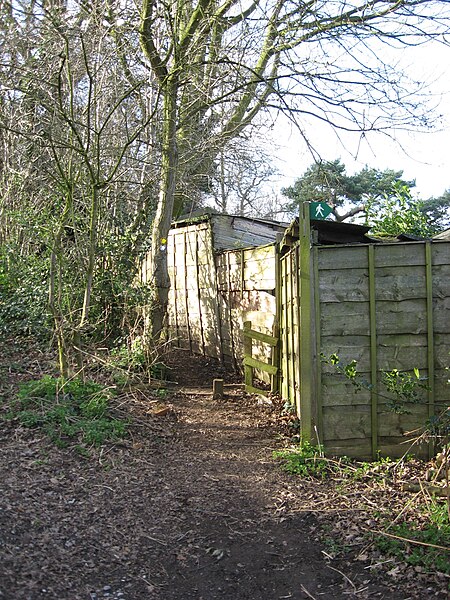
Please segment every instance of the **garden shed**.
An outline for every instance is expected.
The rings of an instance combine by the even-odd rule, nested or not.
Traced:
[[[210,356],[237,367],[242,363],[242,330],[244,321],[249,320],[261,331],[272,332],[276,318],[276,241],[283,237],[288,224],[239,216],[216,214],[200,214],[174,222],[168,238],[168,260],[171,285],[169,296],[169,316],[171,336],[179,346]],[[144,261],[142,272],[143,280],[147,281],[147,261]]]
[[[423,426],[426,420],[450,404],[450,388],[447,384],[450,356],[450,243],[447,239],[374,241],[368,235],[368,227],[328,221],[310,221],[306,203],[302,214],[291,225],[228,215],[204,215],[174,223],[168,239],[169,274],[171,279],[170,302],[170,332],[176,344],[240,367],[245,359],[247,367],[267,363],[272,386],[297,409],[304,437],[321,441],[329,453],[367,458],[382,454],[396,456],[406,452],[405,435]],[[408,371],[418,369],[429,385],[419,403],[410,407],[407,414],[395,414],[389,409],[382,379],[383,370],[396,369]],[[356,359],[361,376],[370,384],[356,393],[350,382],[320,357],[337,353],[344,364]],[[249,329],[254,332],[250,360],[248,356]],[[423,445],[419,452],[426,454],[429,449]],[[146,278],[146,263],[142,275]]]

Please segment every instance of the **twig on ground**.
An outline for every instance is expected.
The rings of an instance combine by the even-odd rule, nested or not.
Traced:
[[[412,539],[399,536],[382,531],[378,531],[369,529],[366,530],[371,533],[384,536],[391,538],[400,540],[404,542],[438,549],[443,550],[450,553],[450,547],[447,547],[433,544]]]
[[[314,596],[307,590],[303,584],[300,585],[302,591],[310,598],[313,600],[316,600],[315,596]]]
[[[327,565],[328,568],[333,570],[340,574],[353,588],[355,590],[356,590],[356,586],[349,577],[344,574],[343,572],[336,568],[329,565]]]

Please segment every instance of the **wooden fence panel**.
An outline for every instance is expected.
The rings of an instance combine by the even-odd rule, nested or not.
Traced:
[[[368,246],[322,247],[318,249],[317,274],[318,287],[317,317],[320,324],[320,349],[326,356],[336,352],[344,364],[356,359],[361,376],[371,384],[373,391],[365,390],[355,393],[353,386],[330,366],[322,363],[318,366],[321,414],[316,417],[321,423],[321,434],[326,449],[332,453],[346,453],[363,458],[376,455],[377,451],[396,457],[407,451],[406,434],[424,425],[428,417],[450,400],[450,389],[446,384],[445,367],[449,365],[450,295],[450,244],[445,250],[441,243],[431,244],[422,242]],[[388,395],[382,381],[382,371],[396,369],[406,371],[420,370],[421,375],[429,378],[431,390],[423,392],[421,402],[408,407],[408,414],[394,414],[387,406],[383,395]],[[425,454],[429,448],[422,448],[417,452]]]

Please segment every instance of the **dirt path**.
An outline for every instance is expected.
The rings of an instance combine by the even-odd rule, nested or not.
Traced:
[[[39,432],[2,425],[0,443],[2,447],[0,521],[0,599],[5,600],[98,600],[106,598],[117,600],[266,600],[289,599],[380,598],[400,600],[441,596],[442,590],[421,588],[415,593],[385,584],[363,562],[342,558],[333,560],[323,540],[323,524],[308,507],[325,497],[329,509],[334,507],[322,483],[297,480],[281,472],[271,455],[277,445],[276,432],[264,408],[253,399],[245,400],[239,391],[218,402],[192,385],[208,383],[211,375],[196,358],[191,361],[190,381],[167,400],[172,408],[166,416],[150,416],[145,400],[136,396],[121,408],[135,414],[132,441],[101,451],[93,460],[68,449],[60,450],[50,445]]]

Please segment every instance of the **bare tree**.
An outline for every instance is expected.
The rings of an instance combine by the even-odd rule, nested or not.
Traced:
[[[273,193],[270,187],[271,180],[277,173],[277,169],[273,162],[273,156],[269,152],[264,141],[264,132],[254,132],[250,137],[240,136],[228,143],[226,147],[220,150],[214,164],[214,170],[210,177],[210,184],[207,196],[211,198],[212,206],[223,213],[230,213],[244,216],[265,217],[269,211],[269,196]]]
[[[118,243],[121,238],[131,241],[151,208],[151,179],[158,157],[148,136],[158,107],[151,94],[152,89],[137,70],[131,79],[117,59],[117,41],[111,33],[113,15],[110,9],[106,21],[103,2],[86,8],[74,3],[68,6],[23,1],[9,8],[10,31],[14,36],[2,54],[4,61],[1,82],[5,100],[1,126],[10,138],[11,145],[5,152],[9,161],[26,163],[20,174],[22,181],[35,174],[39,184],[31,196],[23,185],[21,201],[22,215],[27,203],[35,213],[44,212],[46,220],[40,223],[41,231],[40,242],[44,241],[50,250],[49,301],[59,348],[61,372],[66,377],[68,347],[81,349],[82,334],[91,329],[90,316],[95,275],[103,271],[103,280],[111,263],[108,259],[108,244]],[[2,197],[2,213],[11,213],[11,194]],[[4,185],[12,185],[11,177],[5,168],[2,174]],[[28,36],[22,44],[14,45],[23,35],[25,27]],[[133,243],[127,243],[127,251],[131,252]],[[128,264],[132,269],[132,255]]]
[[[153,318],[153,336],[158,336],[163,326],[169,285],[165,243],[173,214],[179,211],[177,185],[182,177],[208,172],[205,163],[210,164],[230,140],[239,135],[264,108],[273,107],[293,115],[300,121],[313,116],[341,129],[365,132],[387,130],[394,125],[429,124],[426,111],[421,111],[416,89],[383,59],[383,52],[418,44],[430,39],[442,37],[448,29],[448,2],[412,0],[354,2],[342,0],[294,2],[290,0],[253,1],[243,4],[234,1],[200,0],[196,3],[174,0],[168,4],[157,0],[143,0],[140,31],[142,49],[155,76],[164,102],[161,170],[159,200],[152,233],[152,254],[155,291]]]

